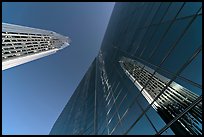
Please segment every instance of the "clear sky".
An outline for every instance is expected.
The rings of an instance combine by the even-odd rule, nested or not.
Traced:
[[[90,65],[98,53],[115,3],[102,2],[90,3],[91,2],[82,3],[78,2],[74,3],[69,2],[65,3],[61,2],[57,3],[57,2],[44,3],[32,2],[24,3],[26,2],[11,2],[5,3],[2,3],[2,22],[49,30],[51,30],[63,35],[71,37],[72,42],[70,46],[54,54],[16,67],[3,71],[2,72],[2,120],[2,134],[49,134],[50,130],[82,78]]]

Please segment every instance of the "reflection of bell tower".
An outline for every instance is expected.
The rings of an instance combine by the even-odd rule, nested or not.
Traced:
[[[166,85],[166,83],[170,81],[169,79],[157,73],[155,73],[151,80],[148,83],[145,88],[141,92],[146,99],[149,103],[150,104],[153,102],[152,106],[160,115],[166,123],[169,123],[173,118],[179,114],[184,111],[184,109],[188,107],[192,102],[196,100],[199,96],[178,84],[176,82],[172,82],[168,88],[162,93],[156,101],[154,101],[154,100]],[[195,134],[202,134],[201,126],[200,126],[202,122],[202,104],[200,101],[200,103],[189,111],[180,119],[172,124],[171,128],[175,133],[176,134],[184,134],[188,135]],[[126,74],[132,81],[139,90],[140,90],[144,87],[146,83],[150,78],[154,71],[154,70],[148,67],[137,61],[127,58],[123,57],[119,62],[121,66]]]

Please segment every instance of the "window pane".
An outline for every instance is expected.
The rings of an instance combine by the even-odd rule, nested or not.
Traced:
[[[107,108],[111,108],[113,106],[114,101],[112,97],[109,100],[107,100]],[[110,93],[111,94],[111,93]],[[110,96],[111,96],[111,95]]]
[[[123,88],[116,90],[116,93],[115,91],[114,96],[115,100],[117,100],[120,94],[123,90]]]
[[[140,94],[138,98],[137,99],[138,103],[142,106],[143,109],[146,109],[149,104],[145,97],[143,96],[145,95]]]
[[[130,103],[128,99],[125,97],[125,98],[121,104],[119,108],[119,115],[122,116],[124,114],[128,107]]]
[[[102,131],[102,135],[107,135],[108,133],[108,129],[106,128]]]
[[[181,113],[190,105],[197,99],[198,95],[196,95],[187,89],[179,85],[174,82],[173,81],[169,88],[167,89],[166,89],[164,93],[162,93],[156,101],[158,107],[156,109],[158,113],[165,122],[166,123],[168,123]],[[187,124],[186,123],[185,120],[181,120],[175,122],[174,126],[171,127],[172,131],[174,131],[175,134],[186,134],[186,129],[183,125]],[[191,109],[193,110],[188,112],[190,113],[188,114],[193,115],[195,114],[201,117],[202,113],[202,103],[199,108]]]
[[[149,26],[153,18],[156,13],[157,9],[158,11],[159,5],[162,3],[158,2],[154,2],[153,8],[152,9],[148,17],[145,22],[145,25],[143,26]]]
[[[152,51],[158,44],[158,43],[163,36],[166,32],[166,31],[170,24],[168,21],[167,23],[163,23],[159,25],[158,25],[157,29],[153,35],[153,36],[150,41],[148,41],[147,49],[145,49],[146,51],[144,55],[142,56],[147,56],[148,58],[148,56]],[[141,51],[137,50],[139,51],[135,54],[137,55],[140,55]]]
[[[140,21],[139,26],[140,27],[144,27],[145,23],[147,19],[148,17],[149,19],[149,15],[151,12],[153,4],[151,1],[150,3],[146,4],[145,3],[145,8],[143,8],[144,12]]]
[[[202,2],[186,2],[183,8],[179,14],[177,18],[179,18],[192,15],[197,13],[195,12],[199,12],[198,11],[201,7],[202,6]]]
[[[127,99],[128,97],[129,102],[132,102],[139,93],[139,90],[136,86],[130,90],[128,90]]]
[[[106,119],[104,118],[101,119],[101,116],[100,119],[99,118],[97,119],[98,120],[98,134],[101,134],[105,127],[106,127]],[[105,116],[105,115],[104,115]],[[101,119],[101,120],[100,120]]]
[[[145,39],[141,44],[141,45],[146,47],[146,51],[145,49],[142,55],[142,58],[147,59],[145,58],[149,56],[147,56],[149,53],[149,48],[151,48],[152,47],[150,43],[149,42],[151,39],[152,35],[154,35],[155,31],[159,26],[160,25],[156,25],[154,26],[150,26],[152,27],[148,28],[148,30],[144,37],[145,37]],[[136,53],[135,56],[138,56]],[[135,46],[134,48],[136,48]]]
[[[138,18],[135,18],[134,25],[135,23],[136,28],[140,28],[140,26],[141,28],[140,23],[145,12],[145,8],[147,7],[147,4],[143,4],[141,7],[136,9],[137,11],[135,16]]]
[[[202,20],[202,16],[201,15],[197,17],[191,25],[190,27],[184,35],[183,37],[175,48],[173,52],[171,53],[162,66],[165,69],[171,72],[173,72],[175,73],[193,54],[196,49],[201,46],[202,38],[202,23],[201,25]],[[185,48],[185,53],[184,51]]]
[[[118,122],[119,120],[117,115],[114,115],[114,116],[111,120],[108,126],[109,126],[109,128],[110,132],[111,132]]]
[[[147,112],[148,113],[146,113],[153,124],[157,130],[158,131],[163,127],[166,125],[166,124],[160,116],[157,111],[153,110],[155,109],[151,107]]]
[[[202,102],[201,102],[195,107],[194,107],[186,113],[180,118],[170,126],[171,129],[177,131],[177,134],[190,135],[202,135]],[[180,127],[179,129],[178,122],[181,122],[182,123],[182,127],[180,124],[181,129]],[[196,107],[199,107],[200,105],[200,107],[197,112],[196,111]],[[200,111],[200,116],[196,115],[196,112],[198,115],[199,109]],[[193,111],[194,113],[191,112]],[[175,128],[176,127],[178,128]]]
[[[163,22],[168,21],[173,19],[175,17],[182,6],[184,2],[172,2],[172,3],[169,9],[168,10],[168,11],[163,19],[162,23]]]
[[[121,103],[126,94],[126,91],[124,90],[122,90],[119,95],[117,99],[116,100],[116,104],[118,107]]]
[[[140,30],[139,29],[138,34],[135,35],[134,40],[134,41],[131,48],[129,49],[131,53],[132,54],[138,49],[142,41],[145,34],[146,34],[145,31],[146,33],[146,28]]]
[[[144,115],[136,124],[130,131],[128,134],[129,135],[152,135],[156,134],[155,130],[153,128],[150,124],[150,123]]]
[[[116,128],[114,127],[115,128],[112,134],[113,135],[122,135],[124,132],[124,130],[121,124],[118,124]]]
[[[201,8],[198,14],[202,14],[202,8]]]
[[[199,88],[193,85],[189,84],[189,83],[178,78],[174,80],[176,81],[175,82],[189,90],[194,93],[198,95],[199,97],[202,93],[202,89]]]
[[[170,48],[175,42],[179,37],[185,29],[186,27],[189,23],[189,22],[192,18],[192,17],[190,18],[186,18],[182,20],[178,20],[173,23],[170,29],[167,33],[165,37],[162,41],[160,46],[159,47],[153,55],[151,59],[150,57],[150,61],[154,63],[155,65],[160,63],[167,53]]]
[[[116,108],[114,104],[113,106],[110,110],[108,114],[108,117],[110,118],[114,117],[112,116],[116,114],[117,116]]]
[[[191,64],[188,65],[181,74],[181,76],[182,76],[199,84],[202,85],[202,52],[200,52],[197,56],[191,63]]]
[[[152,24],[156,24],[159,23],[162,18],[166,12],[166,9],[167,11],[169,4],[170,6],[170,2],[163,2],[160,7],[159,10],[158,10],[156,15],[153,20]]]
[[[121,89],[122,89],[123,85],[120,83],[116,84],[116,85],[113,89],[113,95],[116,99],[116,97]]]
[[[135,104],[130,108],[126,112],[122,121],[122,126],[123,126],[125,131],[127,131],[129,127],[133,124],[136,119],[141,115],[142,111],[138,104],[137,103]]]
[[[168,129],[164,131],[161,135],[175,135],[171,129],[169,127]]]

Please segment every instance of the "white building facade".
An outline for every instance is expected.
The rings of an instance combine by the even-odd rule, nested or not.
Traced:
[[[71,41],[69,37],[66,37],[52,31],[50,31],[39,29],[16,25],[6,23],[2,23],[2,70],[3,70],[28,62],[47,56],[57,52],[57,51],[69,46]]]

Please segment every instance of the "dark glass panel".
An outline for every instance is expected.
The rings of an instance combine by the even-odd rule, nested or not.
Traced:
[[[130,131],[128,134],[129,135],[151,135],[156,134],[155,130],[153,128],[150,124],[150,123],[144,115],[136,124]]]
[[[177,18],[179,18],[192,15],[196,14],[201,7],[202,6],[202,2],[186,2],[183,8],[179,14]]]
[[[150,62],[156,65],[157,64],[161,63],[162,60],[171,48],[171,46],[175,46],[173,45],[182,33],[186,28],[189,23],[190,20],[192,20],[192,16],[191,18],[186,18],[182,20],[178,20],[173,23],[170,29],[167,33],[165,37],[162,41],[158,48],[156,50],[153,55],[150,59]],[[150,56],[152,55],[151,53]]]
[[[162,119],[155,109],[152,107],[146,112],[146,113],[149,118],[157,130],[158,131],[167,124],[162,120]]]
[[[201,25],[202,20],[202,16],[200,14],[194,21],[190,27],[184,35],[183,37],[179,42],[173,51],[167,59],[162,66],[165,69],[171,72],[173,72],[175,73],[193,54],[201,45],[202,37],[201,39],[202,33],[202,23]],[[197,69],[194,67],[193,67],[193,68]]]
[[[168,10],[168,11],[162,21],[162,22],[169,21],[173,19],[174,19],[174,18],[177,14],[181,8],[184,2],[173,2]]]
[[[181,74],[181,76],[182,76],[188,79],[201,85],[202,85],[202,52],[200,52],[197,56],[191,63],[192,64],[189,64]]]

